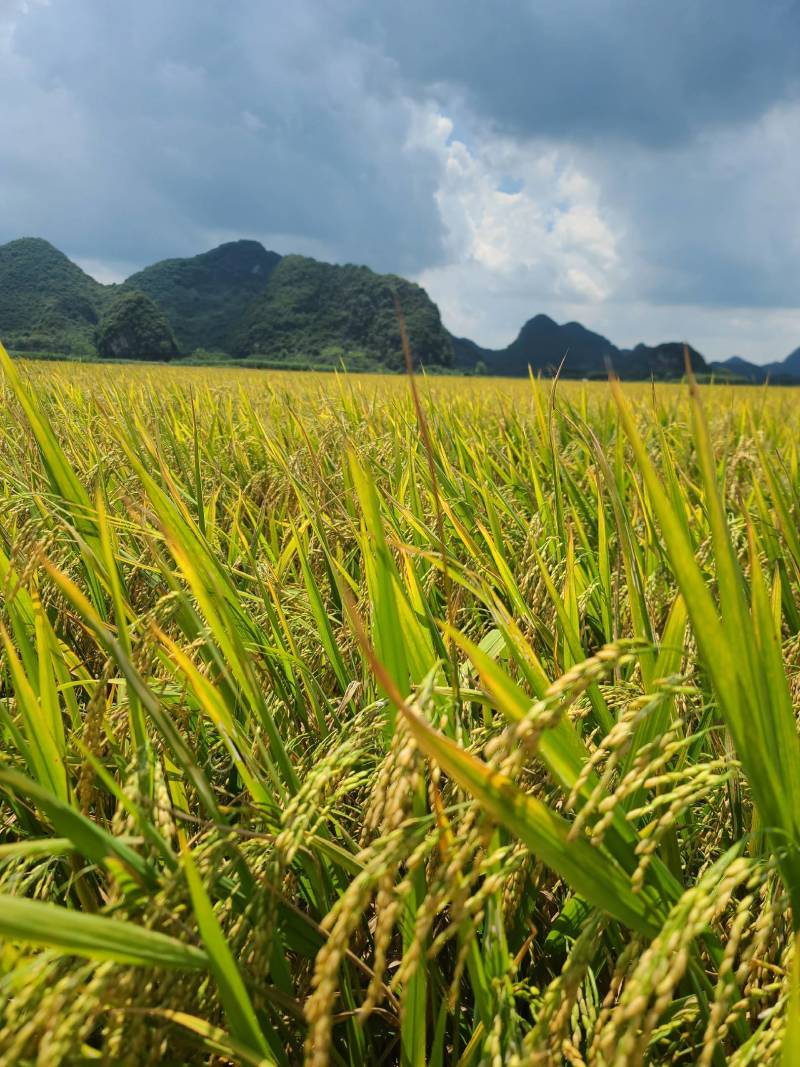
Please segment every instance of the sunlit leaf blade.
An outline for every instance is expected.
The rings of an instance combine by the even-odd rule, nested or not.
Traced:
[[[85,914],[44,902],[1,894],[0,899],[0,937],[50,949],[67,954],[140,966],[179,969],[205,969],[209,962],[203,951],[166,935],[128,922],[104,916]]]

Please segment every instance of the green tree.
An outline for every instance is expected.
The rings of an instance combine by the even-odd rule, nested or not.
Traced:
[[[108,308],[98,324],[95,340],[98,353],[105,358],[156,360],[168,360],[177,354],[177,346],[171,330],[163,313],[152,299],[139,292],[129,291],[121,294]]]

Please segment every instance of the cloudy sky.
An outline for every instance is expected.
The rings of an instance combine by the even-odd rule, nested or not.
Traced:
[[[487,345],[505,345],[533,313],[580,321],[621,345],[688,338],[709,357],[781,358],[800,343],[800,0],[330,0],[0,0],[0,241],[23,235],[45,236],[101,280],[115,280],[158,258],[191,254],[236,237],[255,237],[278,252],[299,251],[337,262],[358,262],[418,279],[440,304],[447,327]]]

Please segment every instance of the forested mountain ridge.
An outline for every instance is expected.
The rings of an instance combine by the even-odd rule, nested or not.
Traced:
[[[106,299],[106,289],[45,240],[37,238],[22,238],[0,246],[0,336],[11,349],[35,351],[57,350],[69,354],[86,354],[94,349],[94,333]]]
[[[468,339],[452,336],[443,325],[438,308],[421,286],[395,275],[381,275],[364,266],[329,264],[301,255],[279,255],[253,240],[231,241],[194,257],[165,259],[137,272],[120,285],[102,285],[43,238],[21,238],[0,246],[0,337],[12,352],[89,358],[158,359],[183,358],[252,361],[255,365],[400,370],[404,364],[394,299],[399,299],[416,363],[432,368],[511,376],[560,371],[569,378],[602,378],[611,368],[624,379],[679,378],[684,374],[684,347],[680,341],[623,349],[577,322],[559,323],[541,313],[528,320],[511,343],[503,349],[486,349]],[[737,357],[711,364],[690,347],[694,371],[732,381],[800,383],[800,348],[783,360],[760,366]]]
[[[404,363],[393,296],[400,300],[416,362],[446,368],[453,362],[452,344],[435,305],[420,286],[393,275],[380,275],[363,266],[325,264],[305,256],[280,256],[255,241],[233,241],[194,257],[164,260],[132,275],[122,285],[100,285],[49,243],[37,238],[23,238],[0,247],[0,337],[13,352],[142,359],[214,354],[280,364],[399,369]]]
[[[245,312],[232,348],[240,356],[271,356],[290,360],[312,356],[333,360],[346,359],[349,354],[373,359],[389,369],[398,370],[404,365],[395,302],[396,295],[402,310],[415,360],[426,366],[450,366],[453,356],[452,343],[441,322],[438,309],[421,287],[397,276],[376,274],[367,267],[350,265],[336,266],[302,256],[288,255],[277,265],[265,289]]]
[[[233,352],[233,340],[250,305],[264,290],[274,269],[282,258],[277,253],[268,251],[258,241],[242,240],[224,244],[197,256],[160,261],[130,276],[124,284],[145,293],[159,305],[167,317],[181,351],[191,352],[199,348],[227,352]]]

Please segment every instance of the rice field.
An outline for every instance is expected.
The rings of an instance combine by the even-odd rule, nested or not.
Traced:
[[[800,1064],[800,739],[800,396],[793,390],[417,378],[418,406],[405,379],[172,368],[13,363],[0,350],[0,1065],[211,1064],[405,1067]]]

